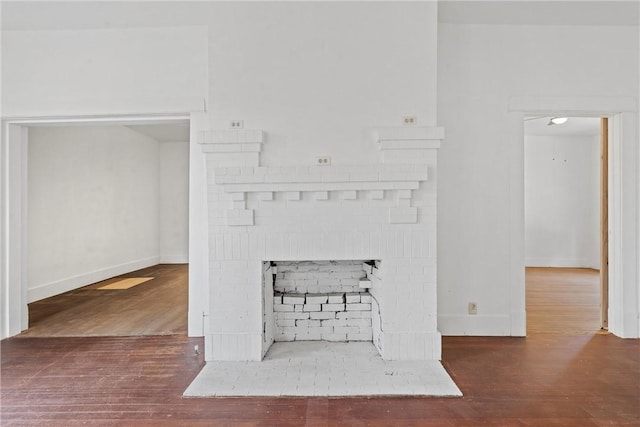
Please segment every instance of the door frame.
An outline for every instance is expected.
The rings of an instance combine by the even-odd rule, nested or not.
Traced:
[[[199,135],[206,123],[205,112],[187,112],[185,113],[88,116],[9,118],[1,120],[2,142],[0,148],[0,191],[2,198],[0,231],[2,238],[0,249],[0,288],[1,300],[0,339],[16,335],[28,328],[27,277],[26,255],[27,217],[28,127],[35,125],[72,125],[76,124],[99,125],[111,124],[115,125],[160,123],[166,120],[190,120],[189,189],[189,304],[188,324],[189,336],[203,336],[202,318],[208,314],[208,274],[207,261],[208,247],[206,213],[206,185],[204,157],[199,147]]]
[[[609,143],[608,118],[603,116],[600,120],[600,206],[600,228],[599,232],[600,236],[600,317],[601,329],[608,330],[608,325],[609,289],[608,282],[609,278],[608,267],[609,260],[608,243],[609,230],[608,221],[609,212],[608,195],[609,167],[608,163],[609,153]]]
[[[607,296],[609,301],[608,320],[610,332],[622,338],[638,338],[640,333],[639,309],[640,305],[639,272],[640,260],[638,243],[640,239],[638,223],[640,208],[640,198],[637,184],[640,165],[640,156],[638,150],[638,132],[639,121],[637,100],[633,98],[546,98],[525,96],[509,98],[507,109],[509,128],[507,136],[518,143],[510,144],[512,170],[510,175],[514,182],[514,196],[510,205],[510,215],[512,227],[512,247],[511,272],[513,287],[512,295],[521,296],[515,302],[512,298],[512,312],[517,311],[524,302],[524,167],[524,144],[523,121],[525,115],[548,116],[608,117],[609,121],[608,174],[608,250],[609,266],[608,279],[609,287]]]

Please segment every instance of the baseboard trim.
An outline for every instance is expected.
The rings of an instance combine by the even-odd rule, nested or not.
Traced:
[[[443,336],[511,336],[511,318],[507,315],[438,315],[438,328]]]
[[[162,264],[186,264],[190,261],[188,255],[161,255],[160,257],[160,261],[158,261]]]
[[[527,333],[526,328],[526,310],[520,311],[512,311],[510,316],[511,326],[511,336],[525,337]]]
[[[27,290],[27,302],[29,303],[70,291],[74,289],[104,280],[133,271],[160,264],[160,256],[154,256],[97,270],[59,280],[35,287]]]
[[[587,259],[568,259],[546,258],[525,258],[525,265],[528,267],[539,267],[562,268],[582,268],[599,269],[599,261]]]
[[[635,311],[623,314],[622,316],[615,317],[610,306],[609,308],[609,332],[618,337],[626,339],[635,339],[640,338],[640,312]]]

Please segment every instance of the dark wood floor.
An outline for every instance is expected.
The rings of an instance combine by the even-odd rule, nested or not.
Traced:
[[[252,425],[279,426],[506,426],[640,426],[640,340],[623,340],[614,336],[565,331],[561,333],[532,333],[526,338],[492,337],[443,337],[443,363],[464,394],[463,398],[303,398],[211,399],[181,398],[182,393],[204,364],[202,355],[194,353],[194,345],[203,346],[201,338],[188,338],[183,335],[163,336],[41,338],[15,337],[1,342],[1,425],[6,426],[42,425],[51,426],[97,425],[246,426]],[[539,293],[553,299],[553,293]],[[541,310],[550,304],[538,304]]]
[[[40,337],[160,335],[187,334],[188,280],[188,264],[162,264],[119,276],[115,279],[135,277],[153,277],[153,279],[128,289],[116,290],[99,290],[100,286],[113,282],[115,280],[107,280],[29,304],[29,328],[21,336]]]
[[[183,336],[60,338],[12,338],[2,342],[2,358],[1,421],[3,426],[22,425],[68,426],[73,425],[165,425],[188,426],[200,425],[329,426],[580,426],[640,426],[640,341],[619,339],[612,335],[550,335],[536,334],[527,338],[487,337],[444,337],[443,342],[443,363],[465,395],[461,398],[256,398],[217,399],[182,398],[181,394],[203,365],[202,356],[194,354],[194,345],[202,345],[202,339],[190,339]]]

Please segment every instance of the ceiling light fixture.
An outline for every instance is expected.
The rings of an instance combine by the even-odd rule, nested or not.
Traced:
[[[568,118],[566,117],[555,117],[551,118],[548,124],[548,125],[563,124],[567,122]]]

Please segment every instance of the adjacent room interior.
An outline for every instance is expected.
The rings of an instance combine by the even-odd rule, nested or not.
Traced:
[[[601,186],[601,119],[596,117],[534,117],[525,117],[524,127],[525,161],[525,244],[527,327],[527,333],[591,334],[601,332],[601,307],[603,300],[601,290],[601,199],[603,192]]]
[[[21,336],[112,336],[186,334],[187,323],[189,120],[179,119],[157,123],[151,122],[38,125],[29,127],[28,147],[27,256],[27,296],[29,304],[29,328]]]

